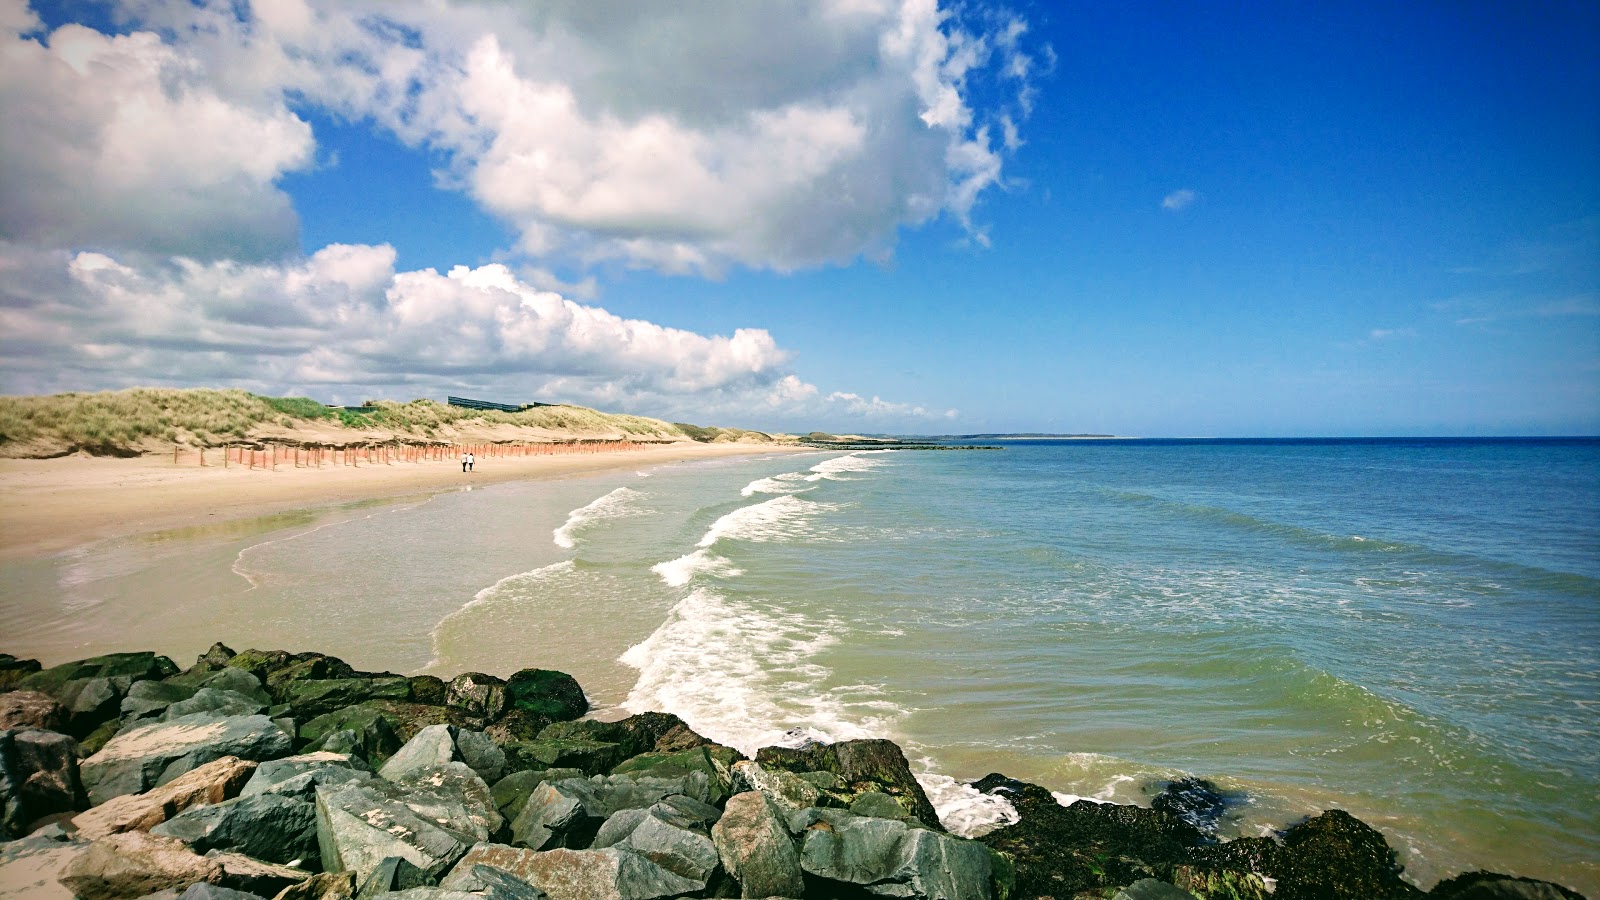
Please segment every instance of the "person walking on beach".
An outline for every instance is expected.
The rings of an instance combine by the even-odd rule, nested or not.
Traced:
[[[467,455],[467,471],[472,473],[475,463],[475,454],[469,452]]]
[[[470,461],[470,453],[464,452],[461,460],[463,473],[467,473]]]

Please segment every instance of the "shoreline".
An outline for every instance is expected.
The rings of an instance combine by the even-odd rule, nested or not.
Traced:
[[[472,474],[462,474],[455,460],[352,467],[297,468],[282,463],[275,471],[216,465],[174,464],[166,454],[119,458],[79,455],[49,459],[0,459],[0,564],[42,559],[102,540],[204,523],[211,524],[362,500],[403,497],[474,485],[557,478],[701,459],[810,450],[806,448],[757,444],[705,444],[686,441],[612,452],[522,457],[487,457],[479,459]]]

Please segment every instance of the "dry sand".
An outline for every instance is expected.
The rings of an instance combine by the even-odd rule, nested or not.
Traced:
[[[370,498],[421,494],[443,489],[521,479],[541,479],[695,459],[790,451],[796,448],[767,444],[708,444],[681,442],[622,451],[547,456],[478,458],[473,474],[463,474],[458,460],[349,467],[298,468],[280,461],[275,471],[221,465],[220,451],[208,452],[208,466],[200,467],[192,451],[177,465],[170,454],[123,459],[76,456],[44,460],[0,459],[0,562],[45,556],[100,539]]]

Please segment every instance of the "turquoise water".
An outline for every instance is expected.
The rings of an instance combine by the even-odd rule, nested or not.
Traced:
[[[508,484],[376,507],[345,508],[247,529],[112,544],[10,574],[21,588],[6,601],[7,650],[68,659],[76,651],[145,646],[192,654],[218,638],[239,645],[326,649],[367,668],[505,673],[532,664],[571,670],[609,716],[648,708],[675,711],[699,731],[750,752],[768,743],[887,735],[907,747],[947,821],[969,832],[1004,821],[1009,811],[959,785],[993,770],[1047,785],[1061,797],[1148,803],[1152,783],[1184,773],[1208,777],[1247,796],[1225,830],[1250,835],[1330,806],[1348,809],[1386,832],[1419,884],[1477,866],[1600,888],[1600,441],[1507,441],[1143,441],[1011,442],[1000,452],[819,453],[728,459],[562,481]]]

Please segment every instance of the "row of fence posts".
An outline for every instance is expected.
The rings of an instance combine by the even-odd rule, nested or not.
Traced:
[[[353,467],[448,461],[459,462],[464,454],[471,453],[477,459],[605,453],[639,449],[647,444],[626,440],[549,443],[514,442],[510,443],[427,444],[391,443],[353,447],[283,447],[270,443],[264,448],[230,445],[221,448],[222,467],[241,466],[251,470],[275,471],[280,464],[298,468]],[[206,460],[206,447],[191,451],[199,466],[216,466]],[[184,448],[174,445],[173,465],[181,465]]]

